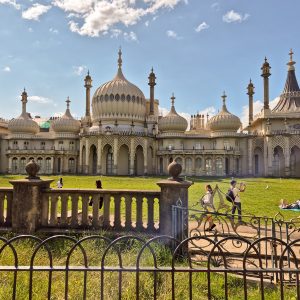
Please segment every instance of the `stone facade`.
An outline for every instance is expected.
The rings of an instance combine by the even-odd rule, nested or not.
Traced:
[[[249,125],[243,129],[239,118],[230,113],[227,107],[225,92],[222,98],[223,104],[220,111],[216,116],[192,115],[189,130],[186,120],[177,114],[175,107],[175,96],[171,96],[171,108],[169,114],[164,117],[159,116],[158,108],[159,102],[155,97],[154,88],[156,84],[156,78],[153,69],[149,75],[150,99],[146,98],[141,90],[125,78],[122,71],[122,54],[119,50],[118,68],[117,73],[113,80],[103,84],[96,89],[91,101],[92,78],[89,73],[85,78],[86,100],[85,114],[80,121],[73,119],[70,110],[70,102],[68,98],[66,113],[60,119],[52,118],[45,120],[38,118],[33,119],[26,110],[27,94],[25,90],[22,94],[22,113],[18,118],[7,121],[0,119],[0,173],[25,174],[25,166],[32,157],[40,166],[40,174],[62,174],[143,175],[165,175],[168,164],[174,160],[182,165],[184,176],[259,176],[300,177],[300,90],[296,78],[293,57],[291,51],[286,83],[278,104],[272,111],[269,106],[269,80],[271,67],[266,59],[262,67],[262,73],[264,89],[264,107],[258,115],[253,116],[253,102],[254,86],[251,80],[248,86],[249,106]]]

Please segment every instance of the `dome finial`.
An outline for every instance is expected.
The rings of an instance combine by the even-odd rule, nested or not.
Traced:
[[[174,106],[175,100],[176,99],[174,95],[174,93],[172,93],[171,101],[171,105]]]
[[[223,100],[223,105],[226,105],[226,100],[227,96],[225,92],[226,91],[223,91],[223,95],[221,97]]]
[[[290,62],[294,61],[293,60],[293,53],[294,55],[292,48],[291,48],[289,53],[290,57]]]
[[[292,71],[295,70],[294,66],[296,62],[294,61],[293,60],[293,55],[294,53],[292,49],[291,48],[289,53],[290,59],[291,60],[287,63],[288,67],[288,71]]]
[[[70,103],[71,102],[69,96],[68,96],[66,101],[67,105],[67,109],[69,109]]]
[[[119,56],[118,61],[118,66],[120,70],[122,67],[122,51],[121,47],[119,47],[118,56]]]

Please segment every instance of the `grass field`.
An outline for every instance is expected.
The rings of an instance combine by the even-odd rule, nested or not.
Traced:
[[[254,214],[258,216],[267,216],[272,217],[280,211],[287,219],[298,217],[300,213],[281,210],[278,207],[281,198],[287,199],[290,203],[300,198],[300,179],[286,179],[264,178],[244,178],[235,180],[242,181],[247,185],[245,193],[241,194],[243,214]],[[63,176],[64,188],[95,188],[95,183],[96,179],[102,179],[103,188],[108,189],[123,189],[146,190],[160,190],[156,183],[160,180],[166,178],[156,177],[118,177],[96,176]],[[194,208],[201,208],[197,203],[204,193],[205,185],[209,183],[214,187],[217,184],[223,192],[227,192],[229,186],[230,178],[223,179],[219,178],[195,178],[186,178],[194,183],[189,190],[189,206],[197,205]],[[2,175],[0,178],[0,187],[11,186],[8,180],[24,178],[24,176],[18,176]],[[51,186],[56,188],[56,183],[59,178],[58,176],[53,176],[54,181]]]

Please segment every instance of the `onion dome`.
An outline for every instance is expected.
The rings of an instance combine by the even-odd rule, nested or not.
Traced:
[[[217,131],[231,132],[235,132],[240,128],[241,124],[241,122],[239,118],[228,111],[226,105],[226,98],[225,91],[222,97],[223,99],[223,104],[222,109],[218,114],[211,118],[208,122],[208,126],[210,130],[214,132]]]
[[[169,113],[165,116],[158,120],[158,127],[159,131],[163,133],[166,132],[180,132],[182,133],[186,131],[188,124],[187,120],[183,117],[179,115],[178,114],[175,109],[174,104],[174,99],[175,101],[174,93],[171,98],[171,109]]]
[[[52,122],[52,129],[57,133],[78,133],[80,129],[80,123],[78,120],[74,119],[70,112],[69,106],[71,101],[69,100],[69,96],[66,101],[67,104],[67,108],[65,114],[61,117],[57,119]]]
[[[290,60],[287,64],[288,66],[288,70],[287,77],[284,89],[281,95],[280,96],[280,100],[272,111],[275,112],[300,112],[300,91],[295,72],[295,68],[294,66],[296,62],[294,61],[293,60],[293,52],[291,48],[289,55],[290,55]]]
[[[138,87],[127,80],[124,76],[122,70],[122,53],[120,48],[119,52],[118,67],[118,71],[114,79],[101,85],[95,92],[92,101],[92,120],[94,124],[97,124],[99,120],[109,120],[113,121],[117,118],[119,120],[127,120],[130,124],[132,120],[143,122],[146,114],[146,102],[144,94]]]
[[[25,88],[24,90],[21,96],[22,96],[21,103],[22,101],[22,114],[17,118],[10,120],[8,124],[8,130],[13,133],[35,134],[39,132],[39,126],[36,122],[31,119],[30,114],[26,112],[26,103],[28,102],[26,90],[25,92]]]

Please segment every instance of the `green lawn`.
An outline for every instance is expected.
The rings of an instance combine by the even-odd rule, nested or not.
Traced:
[[[268,216],[272,217],[280,211],[287,219],[298,217],[300,213],[279,210],[278,206],[280,199],[285,198],[291,202],[300,198],[300,179],[286,179],[264,178],[245,178],[236,180],[245,182],[247,186],[245,193],[241,193],[243,214],[251,213],[260,216]],[[96,176],[63,176],[64,188],[95,188],[95,183],[96,179],[102,179],[103,188],[108,189],[125,189],[158,190],[159,188],[156,183],[160,180],[166,178],[156,177],[118,177]],[[227,191],[229,187],[230,178],[223,179],[217,178],[196,178],[187,178],[194,182],[189,191],[189,205],[190,207],[197,203],[199,198],[204,194],[205,185],[209,183],[214,187],[217,183],[223,192]],[[25,176],[14,176],[2,175],[0,178],[0,187],[10,186],[9,180],[23,178]],[[56,183],[59,178],[58,176],[51,176],[54,180],[51,186],[56,188]],[[199,204],[194,207],[199,208]]]

